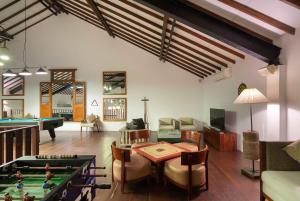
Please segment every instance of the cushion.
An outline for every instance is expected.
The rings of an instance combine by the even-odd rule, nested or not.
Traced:
[[[198,151],[198,146],[194,143],[185,142],[182,142],[178,143],[173,144],[179,147],[187,149],[194,152],[194,151]]]
[[[193,125],[193,118],[181,118],[180,121],[181,119],[181,124],[184,125]]]
[[[129,123],[126,123],[126,129],[130,130],[134,130],[137,129],[137,125],[134,124],[133,121]]]
[[[81,123],[81,127],[94,127],[94,123]]]
[[[95,121],[96,120],[96,116],[93,114],[89,115],[88,115],[86,119],[88,123],[91,123]]]
[[[145,124],[142,118],[137,118],[139,119],[134,119],[132,120],[133,122],[137,127],[136,129],[145,129]]]
[[[277,201],[296,201],[300,200],[300,171],[264,171],[261,176],[261,177],[263,184],[263,192],[271,198],[272,200]]]
[[[165,162],[164,173],[168,178],[172,180],[178,184],[183,186],[187,186],[188,184],[188,166],[182,166],[181,163],[181,157],[177,157],[179,158],[172,159]],[[200,165],[193,165],[192,168],[192,186],[201,186],[206,183],[205,182],[205,166],[198,164]]]
[[[137,154],[132,154],[131,157],[131,161],[125,163],[125,168],[126,174],[125,172],[126,177],[126,181],[129,181],[136,180],[145,176],[150,175],[151,171],[151,162],[147,159]],[[115,160],[113,163],[113,170],[114,178],[119,181],[121,180],[121,161],[119,160]]]
[[[192,125],[182,125],[180,129],[183,130],[196,130],[196,126]]]
[[[159,121],[159,125],[171,125],[174,123],[172,121],[174,120],[170,118],[161,118]]]
[[[172,125],[160,125],[159,128],[159,130],[173,130],[176,128]]]
[[[296,141],[286,146],[283,150],[285,150],[289,156],[295,160],[300,163],[300,140],[299,140],[297,141]]]

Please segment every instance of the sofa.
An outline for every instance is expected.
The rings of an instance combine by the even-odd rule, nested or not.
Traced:
[[[300,201],[300,164],[290,156],[282,149],[292,142],[266,142],[262,141],[264,142],[260,142],[260,165],[261,177],[260,182],[261,186],[260,191],[260,200],[263,201],[266,199],[270,201]]]
[[[159,130],[175,130],[176,128],[176,120],[172,118],[160,118],[159,121]]]

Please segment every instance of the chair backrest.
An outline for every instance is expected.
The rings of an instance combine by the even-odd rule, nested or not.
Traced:
[[[116,147],[116,141],[114,141],[111,146],[113,160],[119,160],[123,162],[130,162],[130,150],[119,148]]]
[[[197,152],[182,152],[181,155],[181,165],[186,165],[190,166],[200,164],[206,165],[207,163],[208,158],[208,154],[209,150],[208,151],[208,147],[206,144],[205,148]]]
[[[174,119],[172,118],[160,118],[159,121],[159,125],[173,125],[174,121]]]
[[[94,123],[97,117],[93,114],[91,114],[87,116],[86,119],[88,123]]]
[[[149,140],[151,133],[151,131],[146,129],[142,130],[136,130],[130,131],[128,132],[130,141],[130,143],[143,142],[147,142]]]
[[[181,141],[187,141],[195,143],[198,147],[199,148],[200,148],[201,136],[200,132],[196,131],[186,130],[182,130],[181,133]]]

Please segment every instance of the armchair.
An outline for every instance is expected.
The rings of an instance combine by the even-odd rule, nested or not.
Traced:
[[[260,169],[261,173],[260,188],[260,200],[265,201],[265,197],[269,200],[300,200],[300,190],[299,192],[300,184],[300,165],[297,161],[292,159],[283,149],[286,146],[292,142],[260,142]]]
[[[180,118],[179,121],[180,130],[197,130],[197,120],[194,119],[189,117],[182,117],[184,118]]]
[[[86,118],[86,120],[82,121],[81,124],[81,131],[82,133],[82,128],[85,127],[86,129],[86,133],[88,128],[92,128],[94,131],[95,126],[96,127],[98,132],[100,132],[100,122],[101,124],[99,117],[94,115],[95,114],[90,114],[92,115],[88,115]]]
[[[175,130],[176,126],[176,122],[175,119],[171,118],[160,118],[159,121],[159,130]]]

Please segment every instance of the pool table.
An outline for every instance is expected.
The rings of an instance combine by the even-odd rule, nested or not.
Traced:
[[[42,130],[48,130],[50,137],[54,140],[56,136],[55,131],[54,129],[63,125],[63,118],[2,118],[4,119],[0,119],[0,126],[12,126],[31,125],[38,125],[41,131]]]

